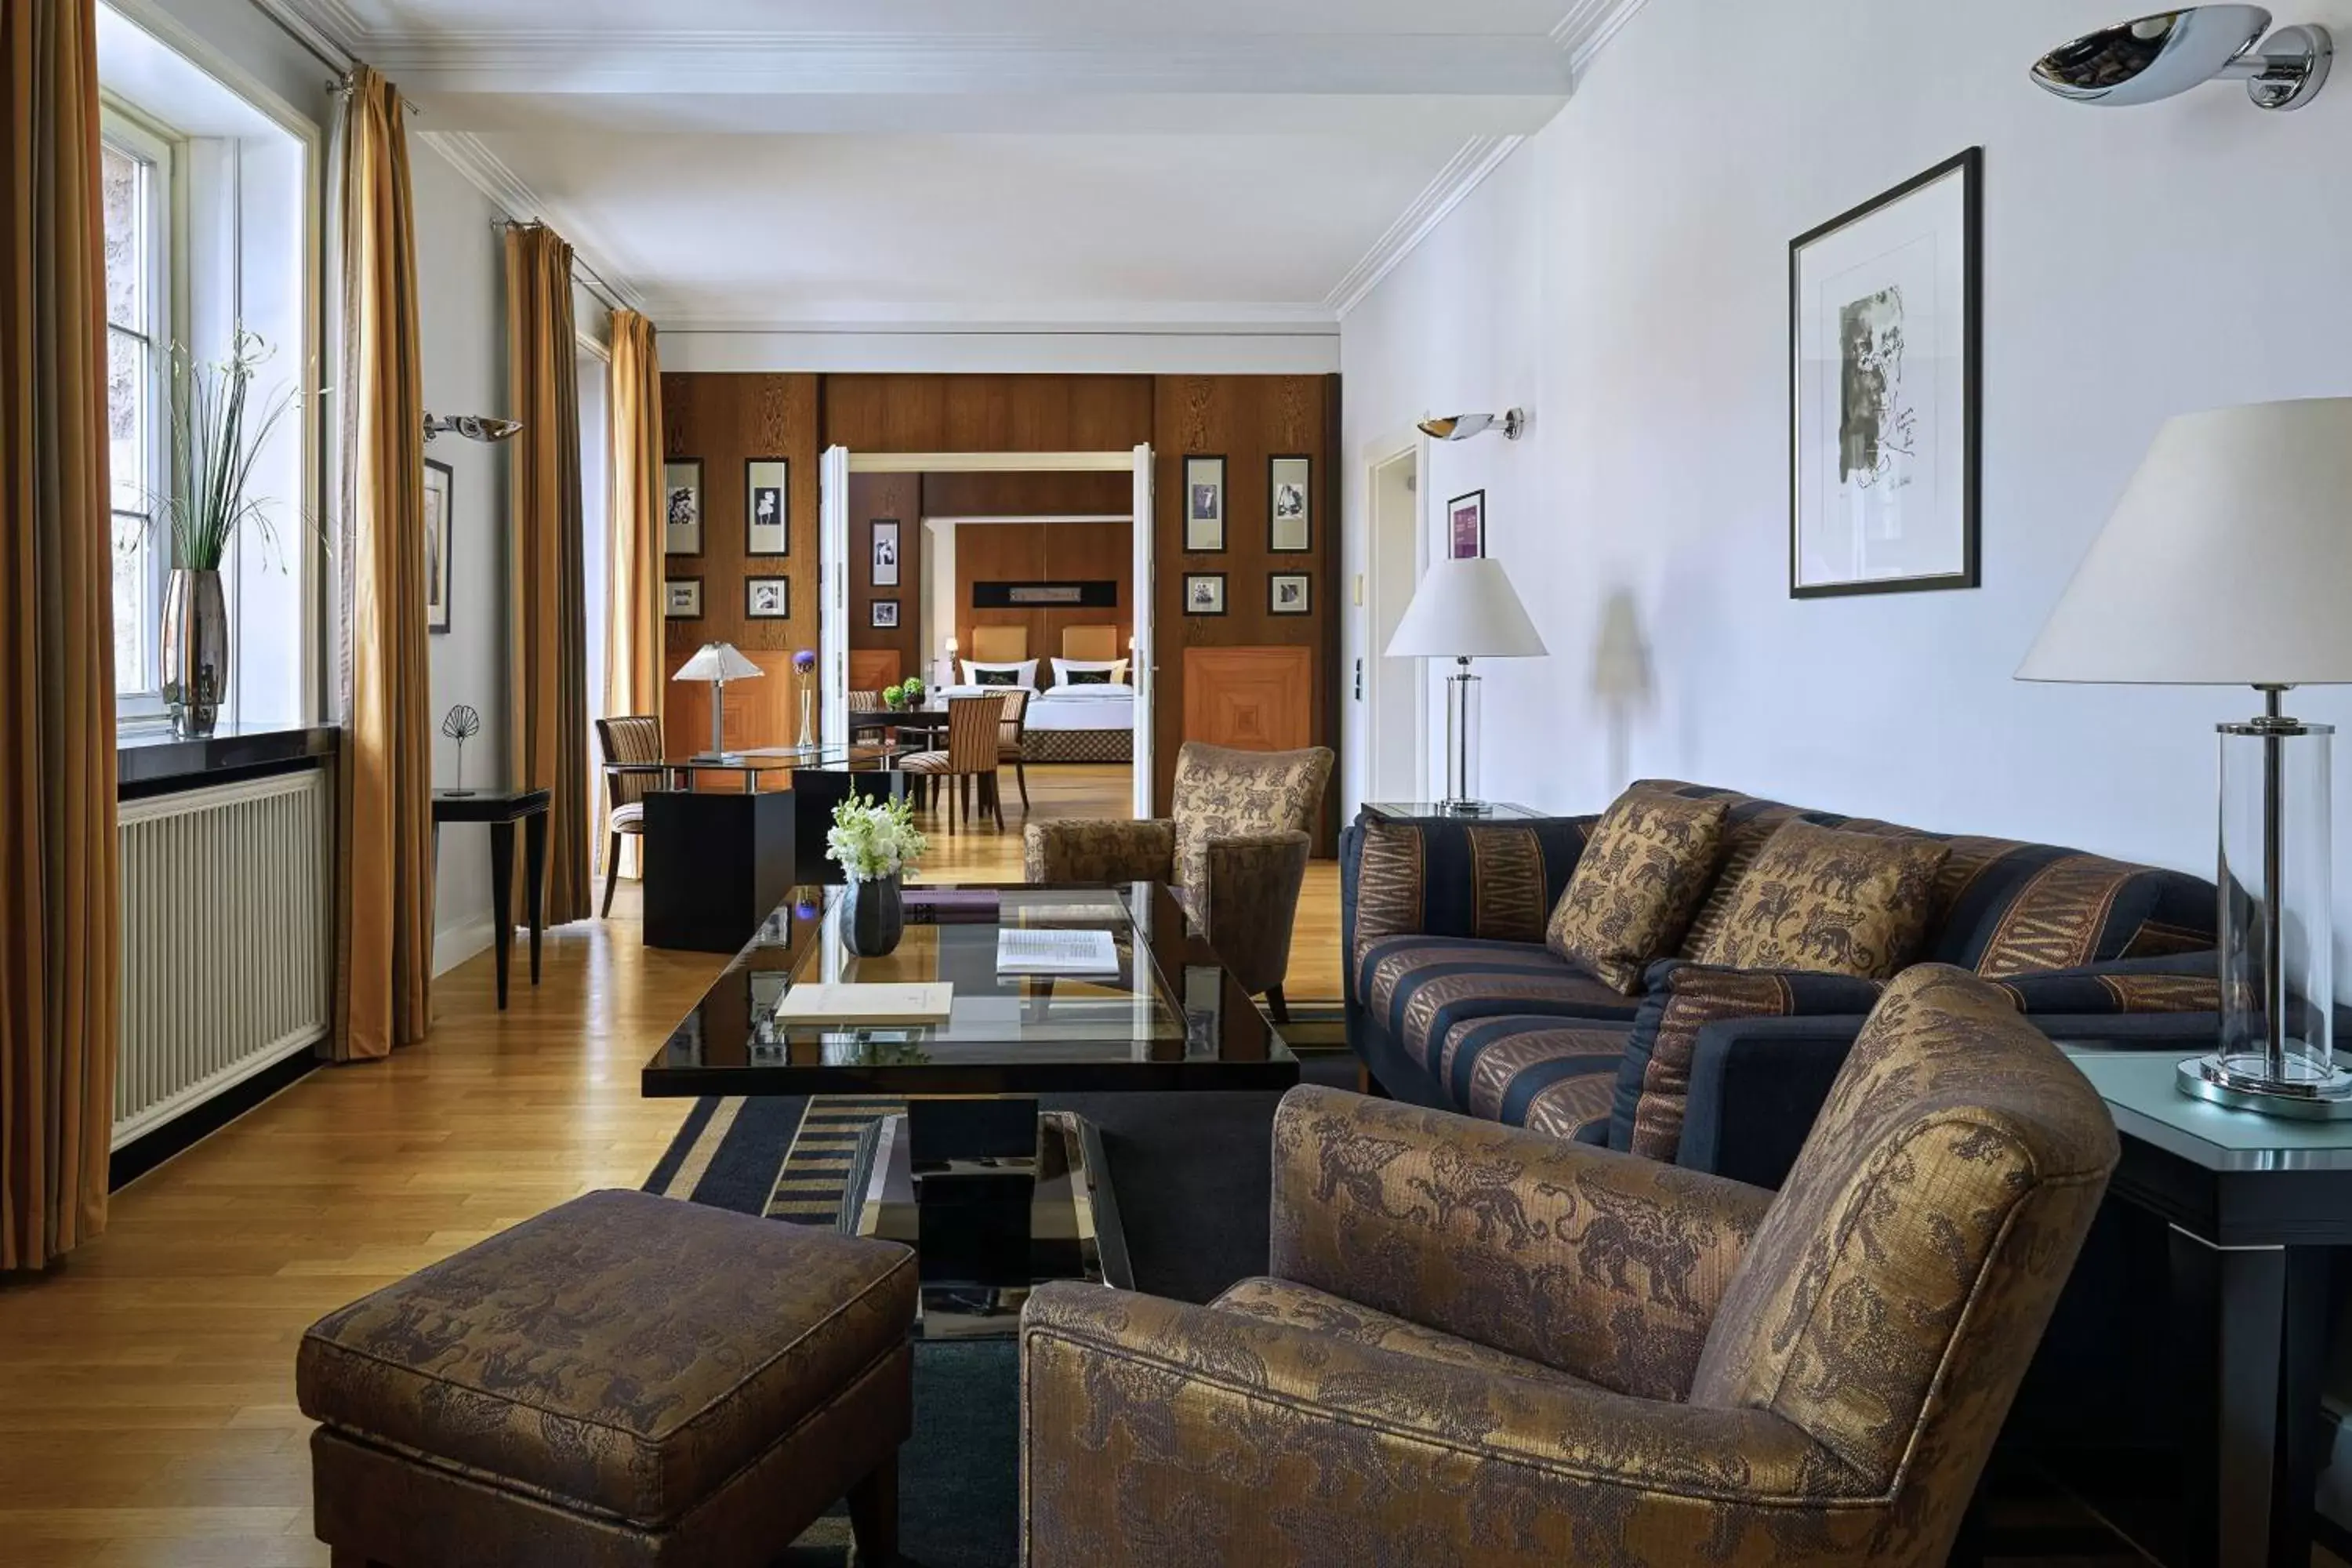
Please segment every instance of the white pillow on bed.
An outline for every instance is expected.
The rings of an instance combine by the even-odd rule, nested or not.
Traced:
[[[961,661],[965,685],[977,687],[993,684],[999,690],[1004,687],[1003,682],[988,683],[982,680],[978,671],[1002,672],[1006,671],[1015,672],[1013,686],[1035,691],[1038,659],[1032,658],[1024,661],[992,662],[975,661],[968,659]]]
[[[1051,660],[1056,689],[1073,686],[1070,677],[1074,671],[1090,674],[1108,673],[1108,684],[1115,686],[1126,683],[1129,660],[1123,658],[1115,660],[1076,660],[1055,658]],[[1090,684],[1098,686],[1105,683],[1096,682]]]

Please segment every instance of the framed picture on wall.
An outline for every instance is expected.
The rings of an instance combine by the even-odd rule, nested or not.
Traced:
[[[900,602],[896,599],[877,599],[871,602],[870,626],[875,629],[896,629],[900,624]]]
[[[1790,242],[1790,374],[1791,399],[1790,595],[1799,597],[1978,587],[1981,324],[1981,148],[1971,149]]]
[[[1269,613],[1276,616],[1307,616],[1311,614],[1311,576],[1303,573],[1277,573],[1269,575]]]
[[[703,465],[699,459],[679,459],[664,464],[665,525],[665,552],[673,555],[700,555],[703,552],[702,529],[703,507]]]
[[[447,465],[429,458],[425,460],[424,515],[425,519],[425,588],[428,634],[447,634],[451,628],[451,527],[453,469]]]
[[[750,459],[746,464],[746,553],[752,556],[787,556],[790,552],[789,502],[789,459]]]
[[[1269,551],[1277,553],[1302,553],[1311,552],[1311,460],[1304,456],[1273,457],[1269,461]]]
[[[900,522],[894,519],[877,519],[872,525],[871,558],[873,584],[877,587],[898,586],[900,581],[899,555],[900,542]]]
[[[745,616],[751,619],[790,619],[790,578],[782,576],[753,576],[746,579]]]
[[[1223,616],[1226,614],[1226,575],[1219,574],[1187,574],[1183,581],[1183,613],[1187,616]]]
[[[695,620],[703,617],[703,579],[698,576],[687,577],[673,577],[666,579],[664,592],[665,617],[673,620]]]
[[[1480,489],[1454,498],[1447,503],[1447,550],[1449,559],[1472,559],[1485,555],[1486,491]]]
[[[1226,460],[1223,456],[1196,456],[1184,459],[1184,552],[1191,553],[1217,553],[1226,550],[1225,515]]]

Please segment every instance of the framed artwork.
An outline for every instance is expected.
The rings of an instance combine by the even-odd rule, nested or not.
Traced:
[[[702,529],[703,507],[703,465],[699,459],[679,459],[664,464],[665,525],[665,553],[676,555],[700,555],[703,552]]]
[[[1449,559],[1475,559],[1485,555],[1486,492],[1481,489],[1454,498],[1447,503],[1447,551]]]
[[[900,624],[900,602],[896,599],[877,599],[871,602],[870,626],[875,629],[896,629]]]
[[[1190,553],[1218,553],[1226,550],[1225,493],[1226,489],[1226,459],[1221,456],[1187,457],[1184,461],[1184,551]]]
[[[698,576],[667,578],[665,582],[664,592],[665,618],[674,620],[695,620],[703,617],[703,579]]]
[[[1187,616],[1223,616],[1226,614],[1226,577],[1223,573],[1212,574],[1187,574],[1183,580],[1183,613]]]
[[[1306,616],[1311,614],[1311,576],[1303,573],[1277,573],[1269,575],[1269,613],[1276,616]]]
[[[1311,459],[1304,456],[1276,457],[1269,459],[1269,551],[1276,553],[1302,553],[1311,552]]]
[[[900,521],[895,519],[877,519],[873,523],[871,551],[873,585],[879,587],[898,586],[900,581],[899,552],[900,544]]]
[[[453,469],[446,464],[427,458],[425,464],[425,588],[428,634],[447,634],[451,629],[451,529]]]
[[[1972,148],[1791,242],[1790,344],[1791,427],[1790,596],[1794,597],[1979,586],[1981,317],[1981,148]]]
[[[790,552],[789,506],[789,460],[782,458],[749,459],[746,464],[746,554],[752,556],[787,556]]]
[[[790,619],[790,578],[782,576],[752,576],[746,579],[745,616],[750,619]]]

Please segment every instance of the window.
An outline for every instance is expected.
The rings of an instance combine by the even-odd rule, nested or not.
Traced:
[[[158,640],[163,587],[170,564],[170,541],[161,501],[170,484],[170,442],[163,396],[169,355],[170,256],[168,217],[172,163],[171,145],[136,123],[110,110],[102,121],[101,158],[107,307],[108,390],[112,519],[115,547],[113,604],[117,690],[121,716],[131,720],[161,712]]]

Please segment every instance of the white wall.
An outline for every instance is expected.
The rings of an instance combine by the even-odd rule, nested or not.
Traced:
[[[507,764],[509,722],[507,584],[509,493],[505,450],[445,434],[428,446],[427,456],[452,468],[451,631],[428,638],[435,742],[433,780],[441,788],[454,782],[457,748],[437,733],[442,715],[455,703],[471,704],[483,716],[482,732],[464,749],[468,783],[500,783]],[[502,240],[490,226],[502,214],[422,138],[411,135],[410,153],[417,225],[416,245],[425,405],[435,413],[504,415],[509,399]],[[492,936],[488,827],[453,825],[442,830],[436,878],[436,973],[488,946]]]
[[[1529,405],[1533,433],[1435,448],[1425,496],[1487,489],[1489,552],[1506,562],[1553,656],[1487,667],[1484,792],[1550,808],[1598,809],[1618,788],[1590,674],[1601,606],[1619,588],[1633,595],[1654,657],[1656,700],[1631,727],[1630,774],[1678,776],[1927,827],[2046,839],[2212,874],[2215,722],[2258,710],[2251,691],[2022,686],[2011,675],[2165,416],[2219,404],[2352,391],[2351,81],[2293,115],[2258,112],[2228,83],[2147,109],[2103,110],[2062,103],[2031,86],[2026,68],[2044,48],[2123,15],[2107,0],[1648,0],[1552,124],[1519,150],[1343,323],[1349,573],[1364,568],[1367,447],[1427,413]],[[1788,240],[1973,143],[1986,148],[1983,588],[1794,603],[1788,596]],[[2352,700],[2326,689],[2294,696],[2301,717],[2346,723]],[[2286,20],[2326,22],[2352,40],[2352,0],[2315,0]],[[1350,794],[1362,790],[1361,704],[1347,713]],[[2338,935],[2352,928],[2352,868],[2338,853]],[[1348,658],[1367,655],[1362,610],[1350,611]],[[2352,761],[2338,764],[2338,820],[2352,802]]]

